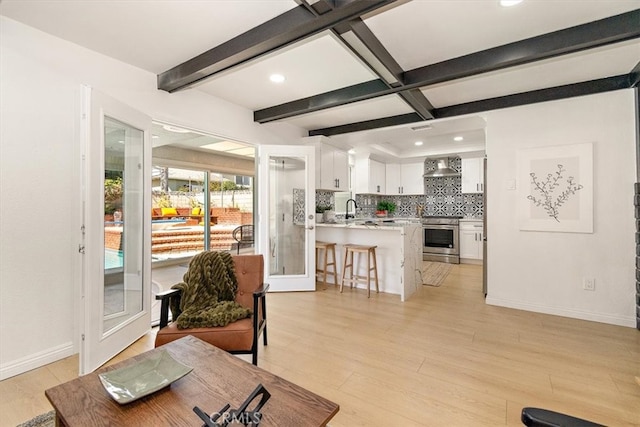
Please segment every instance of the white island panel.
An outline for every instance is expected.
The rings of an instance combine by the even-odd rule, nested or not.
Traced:
[[[344,253],[344,244],[376,245],[377,264],[380,292],[400,295],[402,301],[408,299],[422,284],[421,272],[422,266],[421,225],[417,224],[406,224],[380,225],[338,224],[317,224],[316,233],[317,240],[337,243],[336,254],[337,268],[340,284]],[[361,261],[356,267],[357,274],[366,276],[366,261],[363,256]],[[366,284],[357,284],[361,288],[366,288]],[[371,287],[375,293],[375,284],[371,283]]]

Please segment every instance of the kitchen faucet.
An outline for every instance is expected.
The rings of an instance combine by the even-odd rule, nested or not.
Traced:
[[[355,218],[356,209],[358,208],[356,201],[353,199],[348,199],[346,202],[345,210],[346,214],[345,215],[345,219],[354,218]],[[354,214],[352,215],[349,214],[349,202],[352,201],[354,206]]]

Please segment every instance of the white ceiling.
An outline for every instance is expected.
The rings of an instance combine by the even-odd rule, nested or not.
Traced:
[[[407,70],[416,68],[490,48],[629,11],[640,7],[638,0],[619,1],[613,0],[524,0],[521,4],[509,8],[501,7],[497,0],[420,0],[408,2],[364,21],[403,68]]]
[[[298,2],[291,0],[119,0],[2,0],[0,13],[46,32],[154,73],[159,74],[297,6]],[[526,0],[516,7],[504,8],[495,0],[414,0],[398,2],[362,18],[364,23],[405,71],[414,69],[535,36],[634,10],[640,9],[640,0],[581,1],[577,0]],[[330,31],[325,31],[249,62],[218,74],[187,90],[200,90],[255,111],[376,79],[377,75]],[[434,85],[419,88],[434,107],[438,108],[516,93],[630,73],[640,60],[640,38],[629,41]],[[430,120],[431,130],[412,131],[420,122],[388,128],[346,133],[329,137],[333,143],[346,148],[367,149],[382,156],[403,158],[480,150],[484,147],[484,121],[478,117],[460,117],[446,120]],[[313,130],[410,113],[414,111],[397,93],[309,113],[282,120],[308,130]],[[281,85],[268,80],[271,73],[282,73],[286,79]],[[464,142],[454,143],[451,138],[456,135],[464,136]],[[420,148],[414,145],[416,139],[425,142]]]

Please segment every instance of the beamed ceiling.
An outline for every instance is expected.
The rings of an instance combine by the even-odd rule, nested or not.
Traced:
[[[251,109],[255,121],[269,127],[284,123],[302,128],[310,136],[324,136],[343,148],[362,147],[381,155],[402,158],[481,149],[484,143],[482,113],[491,110],[635,87],[640,80],[640,1],[525,0],[515,7],[501,7],[498,0],[313,0],[161,1],[21,2],[5,0],[0,9],[5,15],[157,74],[158,89],[173,93],[185,90],[199,90]],[[129,33],[127,37],[113,31],[113,22],[120,22]],[[285,81],[277,85],[267,79],[275,72],[284,75]],[[452,135],[464,135],[466,141],[453,146]],[[425,143],[419,148],[412,144],[418,139]],[[73,20],[82,15],[82,26]]]

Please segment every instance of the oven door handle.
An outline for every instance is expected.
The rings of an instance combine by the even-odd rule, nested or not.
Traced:
[[[458,226],[452,225],[422,225],[423,229],[428,229],[447,230],[455,230],[459,227]]]

